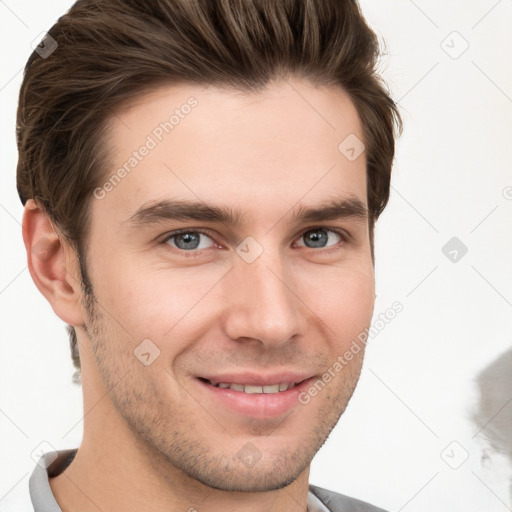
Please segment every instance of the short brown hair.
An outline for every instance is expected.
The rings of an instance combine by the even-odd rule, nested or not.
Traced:
[[[163,84],[187,83],[228,87],[242,91],[257,91],[274,79],[287,75],[308,79],[312,84],[339,86],[349,94],[361,119],[366,150],[370,239],[373,259],[373,225],[388,202],[396,132],[403,130],[400,114],[377,70],[380,49],[376,35],[367,25],[356,0],[79,0],[49,29],[46,49],[55,48],[49,56],[36,49],[28,60],[20,93],[17,120],[18,165],[17,170],[17,188],[22,204],[31,197],[41,205],[76,250],[79,259],[84,291],[92,292],[87,276],[84,251],[89,227],[89,206],[94,189],[111,173],[108,167],[108,149],[102,144],[108,120],[128,101]],[[69,329],[74,365],[80,369],[74,330]]]

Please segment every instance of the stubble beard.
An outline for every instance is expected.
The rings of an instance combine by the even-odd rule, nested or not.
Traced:
[[[162,384],[143,376],[146,369],[134,356],[129,342],[123,343],[109,327],[105,315],[98,304],[91,287],[85,296],[84,305],[88,313],[88,321],[85,327],[98,368],[110,399],[120,417],[124,420],[136,443],[153,470],[172,484],[176,479],[178,469],[180,477],[189,478],[210,488],[232,492],[262,492],[280,489],[289,485],[308,468],[314,456],[325,442],[346,408],[358,381],[362,364],[363,353],[360,363],[344,369],[347,375],[337,389],[326,387],[320,394],[323,399],[322,405],[318,407],[313,427],[308,436],[295,446],[272,451],[265,451],[265,438],[273,434],[255,422],[248,435],[239,440],[229,434],[229,425],[220,425],[217,433],[228,438],[219,443],[215,432],[202,433],[196,426],[202,422],[195,421],[187,411],[172,407],[159,390]],[[248,465],[240,455],[249,443],[260,449],[261,457],[254,465]],[[289,414],[296,415],[308,414],[308,405],[300,405]],[[227,450],[215,450],[226,443],[231,447]],[[192,407],[201,407],[190,396]],[[115,328],[115,319],[109,322]]]

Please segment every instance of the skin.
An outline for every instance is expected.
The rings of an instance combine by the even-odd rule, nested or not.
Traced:
[[[373,268],[367,219],[350,217],[318,223],[292,221],[292,212],[299,207],[323,206],[334,199],[356,198],[366,206],[366,155],[349,162],[337,147],[351,132],[363,140],[360,120],[350,99],[339,87],[316,87],[298,78],[277,81],[253,94],[187,85],[160,88],[140,97],[109,120],[112,173],[125,162],[155,128],[193,95],[199,104],[120,182],[101,199],[91,198],[91,225],[87,248],[87,268],[95,298],[83,297],[76,254],[32,199],[26,205],[23,223],[30,273],[60,319],[76,327],[82,366],[84,405],[84,437],[76,458],[63,473],[49,481],[62,510],[139,511],[151,504],[151,510],[250,511],[305,511],[310,463],[344,411],[360,376],[363,349],[306,406],[298,402],[283,414],[273,417],[245,415],[215,400],[197,376],[232,371],[267,373],[293,369],[318,379],[371,323],[375,296]],[[241,211],[239,226],[210,221],[172,220],[137,226],[126,222],[140,206],[162,199],[202,202]],[[181,228],[202,231],[200,249],[184,250],[170,234]],[[236,250],[246,236],[254,237],[264,252],[250,264]],[[133,353],[144,338],[159,348],[160,355],[146,367]],[[323,231],[325,246],[307,246],[307,233],[318,234],[319,226],[349,234],[345,241],[333,231]],[[260,456],[252,466],[241,456],[250,450]],[[46,243],[45,258],[38,258],[31,248]]]

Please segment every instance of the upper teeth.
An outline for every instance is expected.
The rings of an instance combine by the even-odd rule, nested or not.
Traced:
[[[228,388],[237,391],[241,391],[247,393],[276,393],[281,391],[285,391],[293,387],[296,383],[282,383],[271,385],[262,386],[245,384],[231,383],[223,383],[225,382],[214,383],[210,381],[210,384],[214,385],[214,386],[226,389]]]

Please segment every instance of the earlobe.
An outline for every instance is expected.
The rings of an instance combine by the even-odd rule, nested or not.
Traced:
[[[46,297],[56,314],[65,322],[71,325],[82,325],[84,321],[80,298],[82,293],[78,262],[74,251],[61,233],[57,231],[43,207],[37,205],[33,199],[29,199],[25,205],[22,225],[24,242],[27,253],[27,264],[33,280],[40,292]]]

